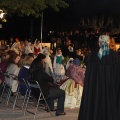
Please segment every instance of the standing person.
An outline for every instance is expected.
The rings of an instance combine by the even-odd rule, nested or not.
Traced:
[[[14,43],[14,41],[12,37],[11,37],[8,43],[9,47],[11,48]]]
[[[58,48],[57,51],[56,56],[54,58],[53,66],[54,72],[56,79],[57,80],[60,80],[58,82],[62,79],[65,74],[65,70],[63,64],[62,65],[63,61],[64,57],[63,58],[62,52],[60,48]],[[56,82],[57,82],[57,81],[56,81]]]
[[[114,51],[109,49],[109,36],[105,35],[101,35],[99,38],[99,50],[93,51],[88,58],[88,63],[87,65],[85,77],[84,84],[82,99],[79,113],[78,120],[120,120],[120,76],[120,56]]]
[[[21,47],[20,43],[19,38],[15,38],[15,41],[11,47],[11,50],[14,50],[18,55],[20,53]]]
[[[73,34],[74,46],[74,50],[78,50],[76,49],[81,48],[82,43],[81,38],[82,35],[80,35],[80,31],[76,29],[74,35]]]
[[[45,72],[49,75],[51,75],[49,76],[53,75],[53,71],[52,62],[50,56],[50,51],[49,47],[45,46],[43,49],[42,53],[43,51],[43,53],[46,57],[45,64],[46,62],[45,67]]]
[[[57,109],[56,112],[56,116],[63,115],[65,115],[64,109],[65,93],[65,92],[58,87],[56,86],[52,86],[49,84],[54,82],[54,79],[50,76],[44,71],[44,64],[46,56],[45,55],[40,53],[33,61],[30,67],[29,71],[30,79],[33,80],[39,81],[38,82],[45,97],[48,98],[47,100],[51,111],[55,111],[54,106],[54,99],[58,99]],[[34,89],[32,92],[35,97],[38,98],[39,92],[38,93],[37,89]]]
[[[0,43],[0,50],[1,52],[5,52],[8,48],[7,49],[7,44],[5,40],[1,40]]]
[[[42,46],[40,40],[35,40],[34,45],[34,53],[36,56],[40,53],[42,52]]]
[[[116,47],[115,40],[112,36],[110,39],[110,49],[114,49],[112,50],[116,51]]]
[[[25,54],[29,55],[27,54],[32,53],[33,53],[33,50],[32,43],[28,42],[28,40],[26,40],[24,41],[25,45]]]
[[[50,43],[50,49],[54,50],[55,48],[54,43],[55,45],[56,40],[56,36],[54,31],[51,31],[50,36],[50,41],[51,45]]]

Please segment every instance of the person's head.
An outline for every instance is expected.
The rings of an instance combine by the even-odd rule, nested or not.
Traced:
[[[8,58],[12,55],[17,53],[16,52],[12,50],[8,50],[7,52]]]
[[[40,53],[41,54],[38,54],[37,58],[36,58],[39,62],[44,63],[45,61],[46,56],[44,54]]]
[[[62,53],[61,49],[59,47],[57,50],[57,55],[61,55]]]
[[[30,66],[32,63],[34,59],[34,58],[30,56],[26,56],[23,61],[23,65]]]
[[[118,48],[117,51],[120,52],[120,48]]]
[[[31,65],[29,70],[29,74],[31,74],[37,70],[43,70],[43,64],[45,61],[46,56],[43,54],[42,53],[38,54],[38,55],[33,61]]]
[[[81,49],[77,49],[76,51],[76,55],[81,55],[82,50]]]
[[[73,64],[80,66],[80,60],[77,58],[76,58],[73,60]]]
[[[18,64],[19,60],[20,60],[20,56],[19,55],[15,53],[16,54],[12,54],[9,58],[8,61],[8,65],[13,63],[14,64]]]
[[[107,35],[101,35],[99,38],[99,46],[100,48],[98,54],[98,56],[101,60],[102,56],[104,56],[109,54],[109,49],[110,37]]]
[[[26,46],[27,46],[29,42],[27,41],[29,40],[25,40],[24,42]]]
[[[104,44],[102,45],[107,44],[109,45],[110,37],[107,35],[100,35],[99,40],[99,45]]]
[[[23,65],[24,60],[27,55],[28,54],[23,54],[22,53],[21,58],[19,61],[18,66],[21,68],[24,64]]]
[[[40,44],[40,40],[36,40],[35,44],[36,42],[36,45],[39,45]]]
[[[4,46],[5,44],[5,40],[1,40],[1,46]]]
[[[10,41],[11,42],[13,42],[13,38],[11,36]]]
[[[29,56],[34,58],[34,53],[28,53],[28,57]]]
[[[2,55],[1,53],[1,62],[3,62],[7,61],[8,57],[7,59],[7,54],[3,53]]]
[[[24,53],[21,55],[21,59],[23,59],[28,55]]]
[[[50,51],[49,47],[45,46],[43,50],[43,54],[48,55],[46,54],[50,53]]]
[[[19,42],[19,38],[15,38],[15,41],[18,42]]]

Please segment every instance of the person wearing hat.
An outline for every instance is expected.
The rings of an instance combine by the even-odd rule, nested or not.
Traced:
[[[84,68],[83,70],[80,66],[80,60],[77,58],[76,57],[73,61],[73,64],[70,65],[67,70],[66,75],[70,78],[74,80],[74,81],[78,83],[82,86],[83,86],[84,82],[84,72],[85,74]]]
[[[91,53],[88,58],[88,64],[87,64],[85,76],[84,83],[82,98],[79,113],[78,120],[120,120],[120,76],[120,57],[117,52],[113,51],[114,50],[109,49],[109,36],[104,34],[99,36],[99,49],[92,52]]]
[[[72,109],[74,108],[78,108],[80,105],[82,93],[83,88],[84,84],[84,75],[85,71],[84,69],[80,67],[80,60],[77,58],[76,58],[72,61],[74,62],[70,64],[66,72],[66,77],[67,75],[68,79],[63,80],[60,86],[61,89],[65,90],[66,95],[65,100],[65,107],[72,108]]]

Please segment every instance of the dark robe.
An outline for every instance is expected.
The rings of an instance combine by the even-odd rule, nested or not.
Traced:
[[[78,120],[120,120],[120,57],[115,51],[111,50],[110,49],[110,54],[105,56],[103,56],[101,60],[98,57],[98,51],[96,51],[92,52],[88,58],[88,62],[85,75],[84,87],[83,92],[81,104],[79,113]]]

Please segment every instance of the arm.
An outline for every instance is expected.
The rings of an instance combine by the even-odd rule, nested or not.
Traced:
[[[43,72],[42,73],[43,79],[47,82],[54,82],[54,81],[53,77],[49,76],[47,73]]]
[[[54,57],[53,68],[56,68],[56,56]]]
[[[42,44],[41,43],[39,44],[40,48],[40,53],[42,53]]]
[[[45,72],[40,70],[38,70],[32,74],[35,74],[33,75],[33,79],[39,81],[52,82],[55,80]]]

